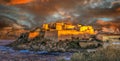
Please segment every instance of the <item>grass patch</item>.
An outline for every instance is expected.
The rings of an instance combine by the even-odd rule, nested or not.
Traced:
[[[99,49],[98,51],[90,53],[86,52],[80,53],[74,53],[71,59],[71,61],[120,61],[120,49],[116,49],[111,47],[109,47],[105,49]]]

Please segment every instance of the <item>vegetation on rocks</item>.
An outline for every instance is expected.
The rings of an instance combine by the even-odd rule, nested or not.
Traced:
[[[113,47],[114,46],[109,46],[111,47],[97,49],[97,51],[92,52],[82,51],[82,52],[78,49],[81,49],[80,43],[81,41],[81,39],[73,38],[70,40],[59,41],[57,42],[47,39],[43,38],[44,37],[39,36],[33,39],[28,39],[28,35],[27,33],[22,35],[16,40],[16,41],[9,45],[10,46],[11,46],[18,49],[25,49],[37,51],[44,51],[53,52],[57,51],[58,53],[58,51],[62,52],[71,51],[79,51],[79,53],[74,53],[72,56],[70,61],[120,61],[120,51],[119,47],[118,49]],[[90,40],[87,42],[92,41],[94,40]],[[64,59],[61,61],[65,61]],[[82,41],[86,42],[83,40],[82,40]],[[89,43],[90,45],[92,44],[90,43]]]
[[[49,52],[54,51],[59,51],[63,52],[70,51],[79,51],[80,48],[81,50],[81,46],[79,44],[81,40],[77,38],[73,38],[69,40],[68,39],[63,41],[53,41],[49,39],[46,39],[41,36],[39,36],[33,39],[29,39],[28,37],[28,33],[24,33],[26,34],[22,34],[16,41],[9,45],[10,46],[11,46],[18,49],[25,49],[37,51],[51,51]]]

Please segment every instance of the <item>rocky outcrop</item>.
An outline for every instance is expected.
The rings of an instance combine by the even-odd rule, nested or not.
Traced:
[[[83,47],[79,45],[82,41],[85,41],[82,43],[87,43],[85,42],[90,43],[86,41],[88,40],[85,40],[84,40],[77,38],[68,39],[63,41],[58,41],[58,42],[50,40],[51,39],[46,39],[40,36],[37,36],[37,37],[33,39],[29,39],[28,36],[29,33],[25,33],[21,35],[16,41],[9,45],[10,46],[11,46],[17,49],[25,49],[37,51],[50,51],[48,52],[55,51],[59,51],[63,52],[70,51],[78,51]],[[91,39],[88,41],[93,41],[93,39]],[[94,48],[95,48],[93,45],[91,46]]]

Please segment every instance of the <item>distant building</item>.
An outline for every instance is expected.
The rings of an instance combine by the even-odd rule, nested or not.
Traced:
[[[105,42],[108,41],[114,42],[115,41],[120,41],[120,34],[99,34],[99,36],[98,34],[96,38],[100,40]]]
[[[56,41],[70,39],[73,37],[76,38],[80,38],[84,35],[87,34],[91,35],[95,34],[94,30],[92,26],[88,26],[76,25],[68,24],[61,22],[57,23],[56,23],[51,27],[49,27],[49,24],[43,24],[44,34],[44,38],[50,39]]]

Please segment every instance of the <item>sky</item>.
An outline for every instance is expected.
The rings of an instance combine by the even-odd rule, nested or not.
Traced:
[[[88,24],[93,23],[100,18],[104,18],[102,20],[106,18],[107,20],[108,21],[112,19],[112,20],[119,19],[120,13],[120,1],[118,0],[0,0],[0,23],[4,22],[6,23],[4,24],[9,24],[16,23],[16,24],[25,26],[29,28],[31,28],[35,27],[40,26],[40,24],[44,23],[48,23],[56,21],[67,20],[73,21],[73,22],[77,23]],[[7,23],[5,22],[9,21],[9,23]],[[4,19],[4,18],[8,18],[9,19]],[[3,21],[3,20],[7,20],[7,21]],[[2,25],[4,25],[3,23]]]

